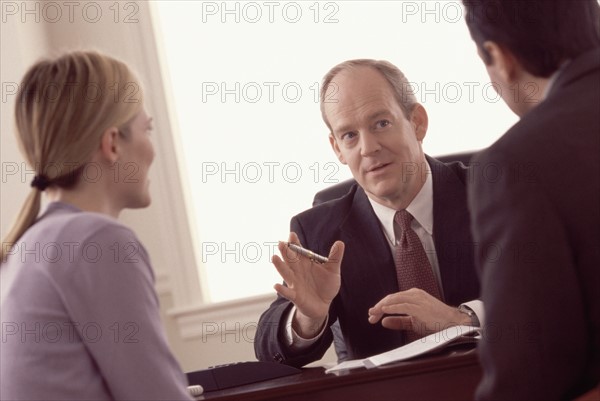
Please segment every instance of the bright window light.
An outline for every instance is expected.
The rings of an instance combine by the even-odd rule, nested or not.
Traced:
[[[351,177],[348,168],[339,163],[329,145],[327,128],[321,119],[318,101],[319,84],[324,74],[337,63],[354,58],[387,59],[404,71],[429,115],[430,123],[424,146],[426,154],[439,155],[483,148],[490,145],[516,121],[492,87],[466,27],[460,1],[264,1],[160,1],[155,3],[159,36],[164,48],[180,138],[183,148],[193,206],[201,260],[210,293],[208,301],[215,302],[272,292],[272,285],[281,280],[270,261],[277,241],[287,239],[290,218],[311,206],[313,196],[319,190]]]

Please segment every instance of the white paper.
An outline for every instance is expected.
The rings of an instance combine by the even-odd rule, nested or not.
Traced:
[[[356,359],[358,360],[353,360],[345,361],[333,367],[326,370],[325,373],[331,373],[346,370],[358,368],[363,368],[365,367],[364,363],[365,359]]]
[[[437,348],[443,347],[445,345],[460,337],[479,330],[479,327],[469,326],[454,326],[447,329],[432,334],[390,351],[364,359],[364,364],[367,368],[371,368],[383,365],[388,363],[405,360],[428,352]]]
[[[468,326],[454,326],[432,334],[393,350],[364,359],[346,361],[326,370],[326,374],[346,370],[365,367],[369,369],[389,363],[405,360],[428,352],[453,342],[460,337],[479,331],[480,327]]]

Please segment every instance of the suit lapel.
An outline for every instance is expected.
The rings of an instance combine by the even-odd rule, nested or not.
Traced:
[[[392,254],[379,222],[363,189],[358,186],[351,207],[346,217],[340,226],[342,237],[347,243],[357,245],[347,247],[344,259],[348,258],[351,262],[342,267],[342,280],[349,282],[359,282],[368,283],[373,288],[365,288],[366,291],[375,294],[387,294],[398,291],[397,282],[395,278],[395,267]],[[348,288],[357,288],[351,286]]]
[[[478,296],[476,277],[473,279],[473,244],[470,233],[469,216],[467,206],[465,182],[467,172],[458,168],[453,168],[427,156],[432,171],[433,189],[433,235],[443,286],[445,302],[449,304],[458,304],[466,298],[473,299]],[[357,185],[353,198],[352,204],[346,216],[340,225],[340,239],[347,244],[342,271],[343,288],[364,288],[365,302],[371,306],[380,300],[382,294],[390,294],[398,291],[394,259],[380,224],[364,191]],[[356,294],[345,294],[354,298]]]

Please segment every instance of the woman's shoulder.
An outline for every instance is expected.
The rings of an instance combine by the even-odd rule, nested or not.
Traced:
[[[53,232],[61,236],[67,235],[82,241],[91,238],[107,235],[116,239],[122,238],[137,241],[137,237],[131,229],[114,218],[105,214],[80,210],[74,206],[65,203],[55,202],[50,204],[38,221],[34,226],[38,226],[39,231],[48,232]]]
[[[14,270],[13,277],[10,281],[25,277],[38,276],[42,275],[52,282],[56,288],[70,287],[75,280],[82,280],[83,285],[89,282],[93,283],[103,279],[136,281],[141,273],[151,285],[153,278],[148,253],[132,230],[115,219],[102,214],[82,211],[68,204],[50,204],[35,223],[14,245],[7,260],[7,268]]]

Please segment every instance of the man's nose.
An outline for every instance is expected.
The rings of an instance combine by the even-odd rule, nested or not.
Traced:
[[[361,156],[370,156],[378,152],[382,148],[376,135],[369,132],[365,132],[360,135]]]

